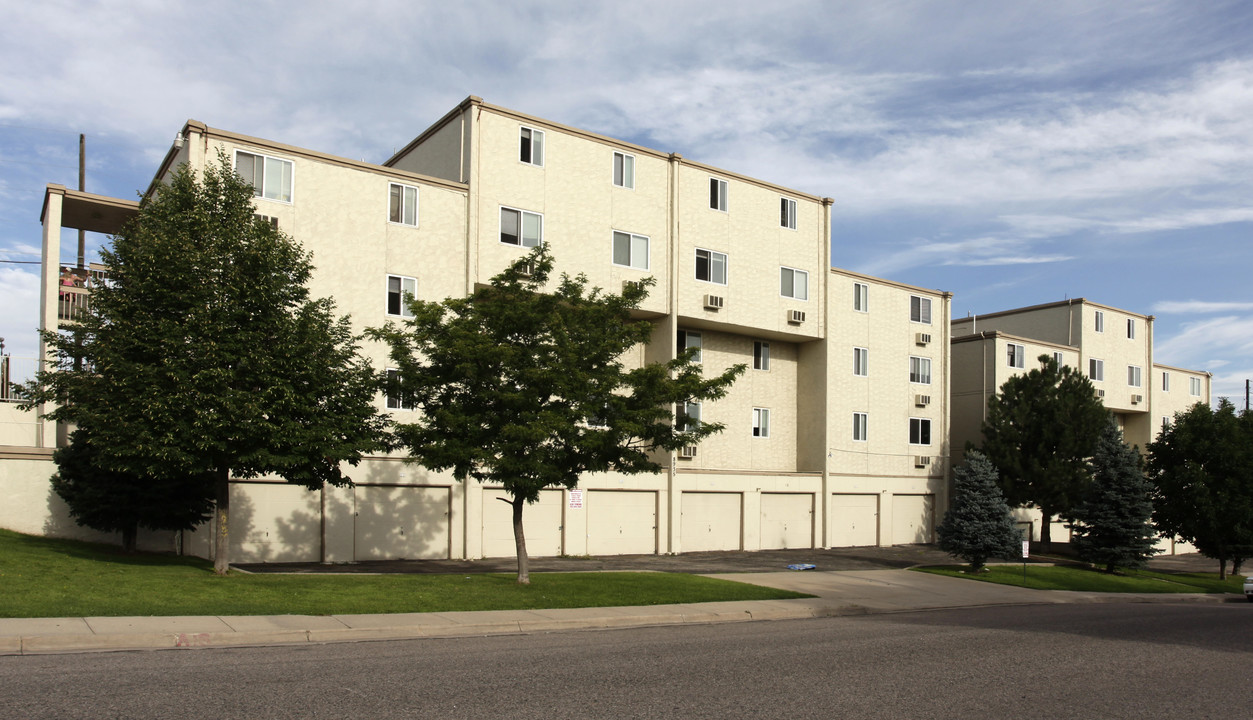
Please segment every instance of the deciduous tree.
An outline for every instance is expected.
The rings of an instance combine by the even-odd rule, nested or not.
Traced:
[[[1083,501],[1074,511],[1075,524],[1072,530],[1071,543],[1080,558],[1112,573],[1119,568],[1142,568],[1151,557],[1159,552],[1154,546],[1158,535],[1152,524],[1151,486],[1144,474],[1139,451],[1125,443],[1115,421],[1111,416],[1100,436],[1092,461],[1093,479]]]
[[[982,453],[973,450],[966,453],[965,463],[954,470],[953,491],[950,507],[937,531],[940,549],[969,563],[971,572],[979,572],[989,557],[1009,558],[1016,554],[1022,537],[1016,527],[1010,511],[997,484],[997,469]]]

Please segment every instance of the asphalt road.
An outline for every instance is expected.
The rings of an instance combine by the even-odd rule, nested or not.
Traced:
[[[449,718],[1008,718],[1246,718],[1253,699],[1253,606],[1244,603],[1217,605],[1112,604],[1004,607],[796,621],[295,647],[0,657],[0,716],[18,718],[237,718],[426,717]]]

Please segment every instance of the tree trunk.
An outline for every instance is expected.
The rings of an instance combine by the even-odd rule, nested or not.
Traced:
[[[122,530],[122,548],[125,553],[132,553],[136,552],[137,542],[137,526],[133,524]]]
[[[512,516],[518,566],[517,583],[521,585],[529,585],[529,559],[527,553],[523,525],[523,510],[525,503],[525,499],[519,496],[515,496],[511,503],[513,511]]]
[[[214,542],[214,572],[219,575],[226,575],[229,570],[229,536],[228,529],[229,507],[229,468],[223,467],[216,470],[215,487],[215,515],[216,523]]]
[[[1220,564],[1220,569],[1219,573],[1220,577],[1220,580],[1225,580],[1227,576],[1226,571],[1227,559],[1224,555],[1217,558]]]
[[[1042,522],[1040,536],[1041,545],[1044,552],[1051,552],[1051,521],[1053,514],[1051,508],[1040,506],[1042,514]]]
[[[1231,576],[1238,576],[1239,574],[1245,558],[1239,557],[1232,558]]]

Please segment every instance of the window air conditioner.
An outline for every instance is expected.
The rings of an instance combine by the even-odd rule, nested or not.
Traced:
[[[805,311],[795,310],[789,310],[787,313],[787,320],[789,324],[799,325],[805,322],[806,316]]]
[[[931,395],[916,394],[915,397],[915,404],[920,407],[929,405],[931,401]]]
[[[931,465],[932,458],[929,456],[915,456],[915,467],[920,468],[927,467]]]
[[[929,333],[918,332],[916,335],[916,344],[921,345],[928,345],[931,341],[931,334]]]
[[[1100,398],[1104,398],[1105,396],[1105,390],[1103,389],[1097,389],[1096,392],[1096,397]]]
[[[691,459],[695,457],[697,452],[697,446],[686,446],[679,449],[678,453],[678,457],[682,459]]]
[[[1137,404],[1143,402],[1143,396],[1139,394],[1135,394],[1131,396],[1131,404]]]
[[[716,310],[724,308],[724,298],[721,296],[706,294],[704,297],[704,309]]]

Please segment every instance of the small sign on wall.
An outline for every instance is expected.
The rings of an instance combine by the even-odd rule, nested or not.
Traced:
[[[583,490],[579,489],[571,489],[569,492],[569,509],[583,509]]]

